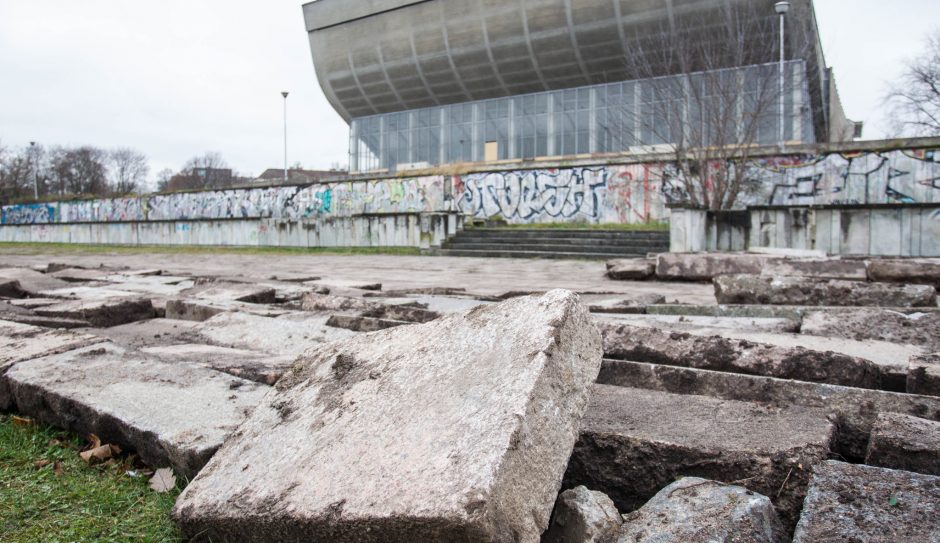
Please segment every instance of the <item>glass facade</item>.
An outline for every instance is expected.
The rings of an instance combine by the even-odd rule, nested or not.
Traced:
[[[773,144],[779,141],[779,122],[783,121],[786,142],[814,143],[812,119],[803,61],[790,61],[785,66],[784,115],[780,116],[778,64],[771,64],[677,76],[621,82],[399,112],[352,119],[350,135],[350,169],[354,172],[384,171],[456,163],[625,152],[646,147],[679,143],[694,147],[733,142]]]

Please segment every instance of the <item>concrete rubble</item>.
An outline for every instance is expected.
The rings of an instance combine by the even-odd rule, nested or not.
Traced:
[[[606,262],[608,277],[614,280],[644,280],[648,279],[654,275],[656,268],[656,261],[649,259],[619,259]]]
[[[875,260],[870,262],[868,269],[870,281],[923,284],[932,285],[940,290],[940,262],[935,261],[929,262],[914,260]]]
[[[940,492],[940,477],[917,474],[908,472],[832,461],[828,461],[815,468],[801,518],[795,532],[793,543],[843,543],[851,541],[878,543],[900,542],[923,543],[940,541],[940,516],[938,512],[938,496]]]
[[[611,499],[603,493],[589,490],[584,485],[563,491],[558,497],[549,527],[541,539],[541,543],[614,543],[623,521],[619,512]]]
[[[789,543],[789,537],[771,501],[768,497],[742,487],[695,477],[685,477],[664,488],[640,509],[625,516],[617,543],[711,543],[721,541],[740,543]]]
[[[157,315],[150,299],[142,298],[108,298],[94,301],[84,300],[67,300],[57,304],[39,307],[33,311],[40,316],[68,319],[77,319],[85,321],[96,327],[109,327],[153,318]]]
[[[923,346],[929,350],[940,351],[940,311],[926,309],[922,311],[913,310],[901,311],[889,309],[854,309],[850,311],[827,310],[823,311],[809,311],[803,318],[801,332],[806,334],[864,340],[870,339],[898,343]]]
[[[878,417],[872,431],[865,462],[870,465],[940,476],[940,422],[894,413],[881,413]]]
[[[937,307],[937,294],[934,286],[884,283],[871,283],[835,280],[821,280],[803,277],[772,277],[757,275],[728,275],[716,277],[714,281],[716,298],[719,304],[751,304],[829,306],[929,307]]]
[[[575,295],[555,290],[541,297],[525,297],[427,323],[359,336],[310,350],[276,386],[277,394],[270,394],[181,495],[173,512],[185,535],[215,540],[274,541],[310,539],[337,541],[452,541],[537,542],[548,524],[566,462],[577,437],[579,422],[601,359],[600,337]],[[279,444],[274,456],[268,443]]]
[[[906,383],[906,392],[913,394],[936,396],[940,396],[940,352],[914,356],[910,358]]]

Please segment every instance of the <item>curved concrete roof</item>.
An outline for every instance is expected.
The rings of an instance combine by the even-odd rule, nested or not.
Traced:
[[[347,120],[360,116],[741,64],[756,64],[775,60],[776,17],[773,9],[774,0],[317,0],[303,7],[318,80],[332,105]],[[793,39],[789,40],[791,57],[807,58],[810,69],[819,72],[822,65],[811,0],[795,0],[789,17]],[[724,60],[719,59],[716,66],[686,66],[670,53],[678,34],[687,43],[703,50],[728,51]],[[797,53],[794,43],[808,44]],[[637,73],[636,66],[643,64],[645,73]],[[716,64],[716,56],[709,57],[709,64]],[[730,38],[744,43],[728,43]]]

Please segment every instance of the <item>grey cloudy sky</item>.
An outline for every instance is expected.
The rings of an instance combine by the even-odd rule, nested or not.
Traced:
[[[288,0],[0,0],[0,143],[16,147],[35,140],[48,145],[90,144],[102,147],[131,146],[149,156],[152,174],[163,168],[179,169],[190,156],[216,150],[238,171],[252,175],[283,163],[281,90],[289,90],[289,160],[313,169],[347,163],[348,127],[327,103],[317,83],[304,28],[300,1]],[[886,133],[881,104],[887,82],[898,76],[903,60],[921,51],[925,35],[940,27],[938,0],[815,0],[827,62],[835,68],[843,102],[850,118],[866,121],[866,137],[877,138]]]

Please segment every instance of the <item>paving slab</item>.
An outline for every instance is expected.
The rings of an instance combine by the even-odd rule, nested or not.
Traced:
[[[152,467],[170,466],[180,475],[192,478],[261,400],[270,387],[193,364],[169,364],[128,352],[95,347],[17,364],[3,376],[18,412],[80,435],[97,434],[102,440],[136,452]]]
[[[228,312],[242,312],[265,317],[276,317],[292,313],[291,309],[275,305],[259,304],[243,302],[193,299],[174,299],[165,301],[165,317],[170,319],[195,321],[200,322],[205,321],[221,313]]]
[[[302,308],[307,311],[362,311],[371,309],[377,307],[378,303],[359,298],[347,296],[340,296],[316,293],[307,293],[302,300]]]
[[[712,281],[713,278],[724,275],[749,274],[760,274],[765,264],[770,260],[783,258],[776,256],[736,253],[664,253],[657,256],[656,275],[658,279],[670,281]]]
[[[808,259],[786,258],[787,259],[769,259],[762,268],[760,274],[766,276],[786,276],[807,277],[817,279],[859,281],[868,281],[868,269],[867,262],[863,260],[844,260],[836,258],[822,258]]]
[[[272,386],[293,364],[295,357],[287,355],[276,355],[243,349],[237,349],[201,344],[175,344],[140,348],[141,352],[159,359],[164,362],[177,363],[181,362],[198,364],[239,377]]]
[[[623,521],[620,514],[612,500],[603,493],[590,490],[583,486],[579,486],[561,493],[556,502],[549,528],[542,537],[541,543],[614,543]]]
[[[53,298],[24,298],[22,299],[14,299],[4,301],[9,305],[25,309],[33,309],[44,306],[52,305],[61,302],[61,299]]]
[[[746,543],[789,543],[790,539],[770,499],[741,486],[731,485],[696,477],[684,477],[661,490],[640,509],[625,516],[617,543],[710,543],[723,542]]]
[[[0,268],[0,279],[11,280],[17,280],[23,289],[34,294],[47,290],[52,290],[66,287],[70,284],[62,280],[51,277],[43,273],[27,268],[21,268],[12,267],[8,268]]]
[[[912,356],[909,363],[906,384],[906,389],[907,393],[934,396],[940,396],[940,352]]]
[[[826,306],[937,307],[937,294],[934,286],[885,283],[869,283],[857,281],[825,280],[801,277],[772,277],[757,275],[727,275],[714,278],[715,297],[719,304],[752,304]]]
[[[194,298],[216,302],[247,302],[261,304],[275,303],[276,299],[275,289],[249,283],[235,282],[210,282],[201,284],[197,282],[196,286],[182,291],[179,295],[181,299]]]
[[[642,327],[651,327],[661,329],[679,330],[724,329],[741,332],[755,332],[780,333],[797,332],[799,328],[799,322],[787,318],[731,317],[692,316],[678,315],[607,313],[601,313],[597,315],[599,322],[617,325],[621,324]]]
[[[728,483],[740,484],[755,492],[772,496],[786,523],[795,524],[812,466],[826,458],[835,429],[823,411],[798,406],[774,407],[702,396],[680,395],[649,390],[599,384],[594,386],[592,397],[583,421],[581,434],[571,458],[565,478],[565,486],[583,485],[603,492],[612,498],[623,513],[638,509],[662,488],[683,476],[696,476]]]
[[[413,323],[427,323],[441,317],[440,313],[423,308],[410,305],[400,304],[383,304],[376,307],[366,310],[360,314],[364,317],[401,321]]]
[[[94,301],[108,299],[131,298],[140,297],[140,294],[127,290],[123,290],[117,285],[102,284],[93,286],[76,285],[68,286],[64,288],[42,291],[38,294],[45,297]]]
[[[894,413],[880,413],[873,428],[866,458],[866,464],[888,468],[909,471],[931,475],[940,475],[940,422]]]
[[[203,342],[235,348],[261,351],[273,354],[288,355],[299,355],[308,349],[321,344],[355,335],[355,332],[326,325],[329,316],[316,314],[304,315],[291,315],[275,318],[252,315],[247,313],[222,313],[204,322],[198,324],[193,330]]]
[[[656,261],[651,259],[641,258],[639,259],[618,259],[607,261],[606,265],[607,269],[607,275],[610,279],[617,280],[625,280],[640,281],[649,279],[654,275],[656,268]]]
[[[278,382],[275,390],[182,493],[173,512],[185,535],[224,541],[276,541],[391,542],[440,541],[537,543],[547,524],[600,360],[600,337],[575,295],[565,291],[554,291],[540,298],[523,298],[422,324],[357,336],[309,351],[293,370]]]
[[[394,320],[345,315],[332,315],[326,322],[327,326],[349,330],[357,332],[372,332],[412,324],[407,322]]]
[[[42,316],[69,319],[77,319],[86,321],[97,327],[108,327],[153,318],[156,314],[151,300],[144,298],[108,298],[97,300],[74,300],[64,301],[58,304],[40,307],[35,309],[35,313]]]
[[[800,306],[768,306],[746,305],[703,305],[681,304],[655,304],[647,307],[646,314],[692,316],[726,317],[739,318],[780,318],[800,322],[807,308]]]
[[[871,281],[925,284],[932,285],[940,289],[940,262],[934,261],[912,260],[891,260],[875,259],[869,263],[869,277]]]
[[[90,328],[82,331],[106,338],[114,343],[130,350],[135,350],[150,346],[158,346],[171,344],[198,343],[202,337],[192,330],[199,323],[190,321],[156,318],[107,328]]]
[[[940,540],[940,477],[882,468],[828,461],[816,467],[799,524],[794,535],[793,543],[843,543],[852,542],[875,543],[933,543]]]
[[[627,297],[609,297],[583,296],[586,302],[590,301],[589,310],[593,313],[636,314],[647,314],[647,307],[652,305],[665,303],[665,297],[657,294],[650,293]]]
[[[869,360],[828,351],[817,351],[799,347],[783,347],[718,336],[699,336],[677,331],[667,331],[654,328],[609,324],[601,326],[605,357],[617,359],[746,374],[874,389],[880,388],[882,379],[880,367]]]
[[[860,340],[870,339],[904,344],[919,345],[935,351],[940,351],[940,312],[935,311],[925,312],[902,312],[891,310],[860,308],[852,311],[810,311],[803,317],[802,333],[823,336],[839,337]]]
[[[826,412],[838,425],[833,447],[834,452],[853,461],[864,461],[872,428],[879,413],[886,412],[902,413],[932,420],[940,420],[940,398],[873,390],[696,369],[607,359],[603,364],[597,383],[689,395],[701,395],[724,399],[754,402],[776,407],[804,406]]]

